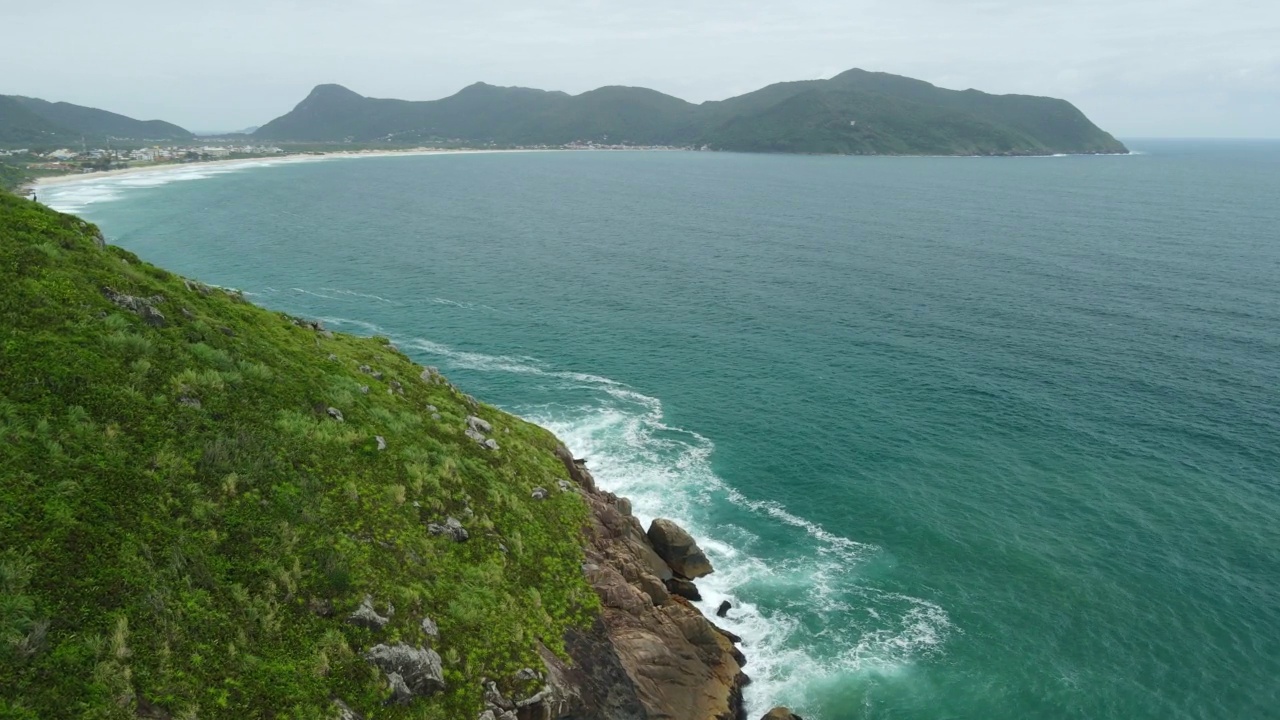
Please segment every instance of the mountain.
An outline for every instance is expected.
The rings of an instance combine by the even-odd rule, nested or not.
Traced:
[[[1023,95],[993,95],[974,90],[952,91],[915,79],[854,69],[826,80],[779,83],[731,99],[694,104],[645,88],[610,86],[576,95],[523,88],[507,88],[478,83],[437,101],[413,101],[367,98],[338,85],[320,85],[292,111],[258,128],[254,137],[275,141],[415,143],[432,140],[508,144],[563,144],[575,141],[646,145],[702,145],[721,150],[810,153],[976,155],[1127,152],[1125,147],[1065,100]]]
[[[67,128],[61,127],[36,113],[16,97],[0,95],[0,145],[22,145],[27,144],[39,146],[64,142],[73,137],[73,133]]]
[[[0,96],[0,143],[53,143],[78,142],[82,137],[95,140],[115,139],[145,141],[171,141],[192,139],[194,135],[179,126],[159,120],[141,121],[108,111],[61,102],[53,102],[21,96]],[[39,125],[33,126],[32,118],[38,119]]]
[[[530,718],[717,720],[740,716],[742,652],[679,593],[697,591],[672,568],[696,578],[712,570],[689,536],[664,520],[645,533],[626,500],[597,490],[590,474],[550,432],[469,397],[432,369],[418,366],[385,339],[353,337],[248,303],[241,294],[185,280],[106,243],[94,225],[0,191],[0,712],[3,718],[418,718]]]

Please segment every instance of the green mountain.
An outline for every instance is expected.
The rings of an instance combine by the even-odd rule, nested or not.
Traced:
[[[276,141],[413,143],[432,140],[508,144],[562,144],[577,141],[617,144],[705,145],[712,149],[744,151],[861,154],[1022,154],[1126,152],[1125,147],[1065,100],[1021,95],[992,95],[974,90],[954,91],[905,77],[853,69],[828,80],[779,83],[739,97],[697,105],[644,88],[606,87],[577,95],[520,88],[504,88],[478,83],[444,99],[419,102],[366,98],[337,85],[321,85],[291,112],[257,129],[255,137]]]
[[[68,142],[74,136],[71,131],[48,120],[33,111],[17,97],[0,95],[0,145],[28,145],[40,146]]]
[[[95,226],[0,191],[0,718],[243,718],[441,720],[573,717],[585,720],[641,720],[659,717],[722,720],[739,718],[744,677],[733,641],[663,583],[696,593],[672,568],[698,576],[712,570],[692,540],[667,526],[644,533],[625,500],[597,491],[589,474],[549,432],[468,397],[432,369],[417,366],[384,339],[352,337],[247,303],[239,294],[181,279],[105,242]]]
[[[61,102],[53,102],[20,96],[0,96],[0,143],[9,144],[28,143],[38,145],[79,142],[81,138],[97,141],[111,139],[143,141],[171,141],[193,139],[194,135],[181,127],[159,120],[141,121],[107,111]]]

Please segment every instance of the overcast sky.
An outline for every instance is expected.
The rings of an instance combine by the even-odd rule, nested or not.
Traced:
[[[853,67],[903,74],[952,88],[1058,96],[1072,101],[1102,127],[1121,137],[1168,136],[1280,137],[1280,0],[789,0],[649,0],[633,3],[556,0],[478,0],[444,3],[423,0],[244,0],[198,3],[168,0],[0,0],[0,91],[100,107],[143,119],[163,118],[197,131],[232,130],[263,123],[291,109],[318,83],[336,82],[364,95],[426,100],[446,96],[475,81],[579,92],[608,84],[643,85],[693,101],[727,98],[777,81],[826,77]]]

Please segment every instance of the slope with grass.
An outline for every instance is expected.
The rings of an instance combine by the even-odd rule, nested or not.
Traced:
[[[611,697],[618,707],[636,706],[636,694],[601,619],[600,584],[583,576],[594,493],[551,433],[467,397],[433,371],[417,366],[383,339],[346,336],[252,305],[237,294],[184,280],[105,243],[94,225],[0,192],[0,718],[315,718],[340,716],[344,705],[370,718],[476,718],[488,702],[483,681],[505,698],[529,698],[531,712],[574,710],[581,717],[646,717],[589,707],[588,699]],[[377,644],[439,654],[445,690],[405,695],[366,655]],[[584,665],[572,655],[596,658],[585,679],[565,680]],[[376,622],[350,620],[367,597]]]

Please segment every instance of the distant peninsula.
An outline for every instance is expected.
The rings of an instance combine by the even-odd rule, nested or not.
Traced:
[[[444,99],[424,101],[369,98],[338,85],[319,85],[293,110],[253,131],[252,138],[270,142],[423,144],[436,143],[505,146],[560,146],[574,143],[607,145],[667,146],[726,151],[861,155],[1022,155],[1127,153],[1127,148],[1066,100],[1026,95],[994,95],[971,89],[956,92],[903,76],[853,69],[829,79],[778,83],[741,96],[696,104],[646,88],[610,86],[578,94],[475,83]]]

